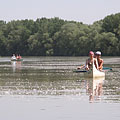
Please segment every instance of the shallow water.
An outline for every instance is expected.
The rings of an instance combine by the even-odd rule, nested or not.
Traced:
[[[1,108],[0,106],[1,119],[10,120],[28,120],[38,119],[51,120],[78,120],[83,119],[88,120],[90,119],[99,120],[103,119],[116,120],[120,119],[120,76],[120,57],[104,57],[104,67],[110,67],[114,70],[110,71],[106,71],[105,79],[103,78],[95,80],[85,78],[83,73],[76,73],[72,71],[78,67],[78,66],[84,64],[86,57],[23,57],[24,61],[20,62],[11,62],[9,57],[1,57],[0,60],[0,102]]]

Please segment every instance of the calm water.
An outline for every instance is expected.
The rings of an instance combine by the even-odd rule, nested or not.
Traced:
[[[84,64],[84,62],[87,57],[24,57],[24,62],[11,62],[9,57],[1,57],[0,60],[0,116],[1,120],[60,120],[91,120],[89,119],[96,120],[119,120],[120,118],[120,57],[104,57],[104,67],[112,67],[113,71],[107,71],[105,79],[104,78],[98,79],[90,79],[84,78],[84,73],[76,73],[72,71],[78,67],[78,66]]]

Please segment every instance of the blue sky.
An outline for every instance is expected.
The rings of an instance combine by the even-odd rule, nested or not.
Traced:
[[[82,22],[86,24],[91,24],[94,22],[102,19],[108,15],[113,14],[120,12],[120,0],[0,0],[0,20],[9,21],[13,20],[30,19],[37,20],[35,19],[44,17],[49,18],[58,17],[65,20],[72,20]]]

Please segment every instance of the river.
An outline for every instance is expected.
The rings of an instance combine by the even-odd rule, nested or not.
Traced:
[[[87,57],[23,57],[23,61],[15,62],[11,62],[9,57],[0,57],[0,116],[1,120],[91,120],[89,119],[96,120],[120,120],[120,57],[103,57],[104,61],[104,67],[111,67],[113,71],[106,71],[105,79],[89,79],[84,77],[84,73],[77,73],[73,72],[76,68],[84,63]]]

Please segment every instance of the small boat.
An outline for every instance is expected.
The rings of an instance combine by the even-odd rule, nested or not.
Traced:
[[[73,72],[78,73],[89,72],[87,70],[83,69],[76,69],[74,70],[73,71]],[[103,71],[112,71],[112,68],[110,67],[103,67]]]
[[[11,61],[23,61],[23,59],[12,59],[11,57]]]
[[[97,70],[94,64],[94,61],[93,64],[91,68],[90,67],[90,71],[89,69],[88,71],[84,73],[85,77],[93,78],[104,77],[105,77],[105,72],[103,71]]]

